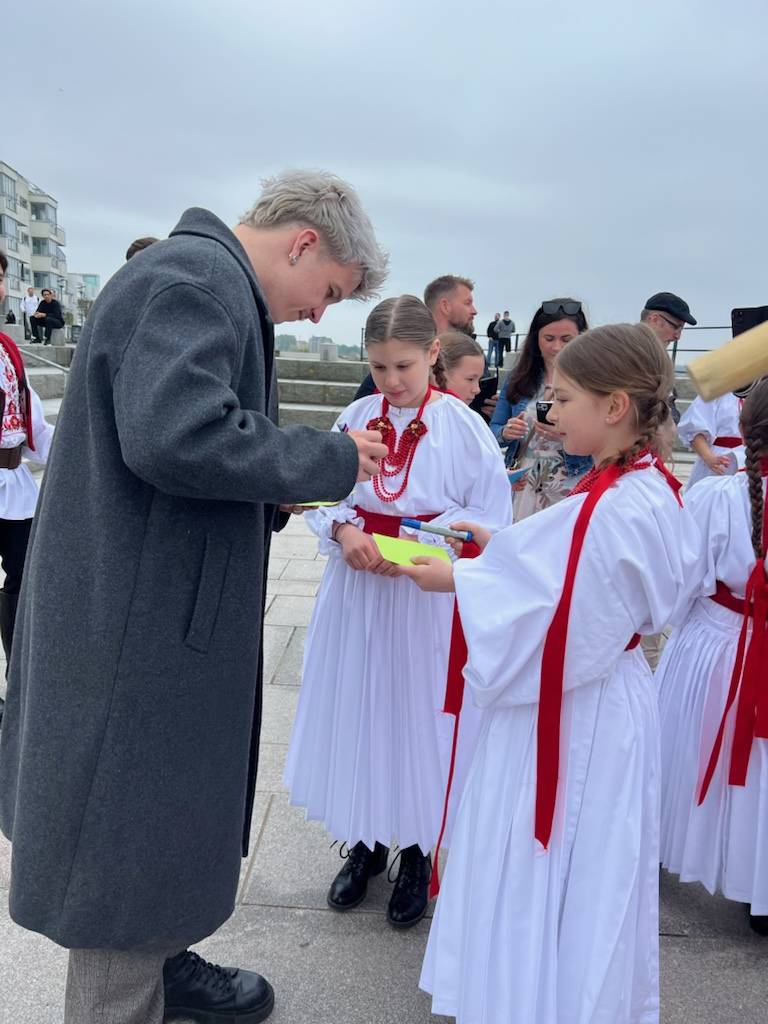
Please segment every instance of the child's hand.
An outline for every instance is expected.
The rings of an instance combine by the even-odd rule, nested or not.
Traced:
[[[461,521],[449,524],[451,529],[459,531],[468,531],[472,533],[472,539],[477,545],[482,552],[492,537],[492,533],[485,528],[475,523]],[[451,538],[446,538],[447,543],[451,546],[457,557],[461,557],[464,543],[465,542]]]
[[[400,567],[394,563],[388,561],[379,556],[379,561],[368,567],[368,571],[376,575],[388,577],[396,577],[400,575],[399,570]]]
[[[284,504],[279,506],[279,510],[284,513],[299,515],[301,515],[307,510],[307,506]]]
[[[422,590],[430,592],[454,592],[454,581],[452,565],[440,558],[419,556],[412,560],[413,564],[409,566],[397,566],[398,573],[410,577]]]
[[[359,571],[369,570],[372,566],[377,565],[383,561],[380,553],[372,537],[350,523],[344,523],[336,529],[335,538],[342,548],[342,556],[350,567]]]

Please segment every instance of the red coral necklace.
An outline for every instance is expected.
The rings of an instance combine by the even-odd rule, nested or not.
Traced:
[[[403,494],[407,486],[412,464],[419,441],[427,434],[428,428],[421,418],[433,388],[429,387],[414,419],[405,428],[398,442],[395,428],[388,415],[390,405],[387,399],[383,397],[380,415],[367,422],[367,429],[381,431],[383,443],[387,446],[388,453],[382,461],[380,474],[372,479],[375,494],[382,502],[389,503],[394,501]],[[394,493],[385,488],[384,479],[397,476],[404,471],[404,477],[400,486]]]

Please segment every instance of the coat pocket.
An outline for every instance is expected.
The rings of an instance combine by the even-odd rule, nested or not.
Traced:
[[[217,617],[224,587],[230,553],[230,544],[206,534],[205,546],[193,613],[185,639],[185,644],[194,650],[203,653],[207,652]]]

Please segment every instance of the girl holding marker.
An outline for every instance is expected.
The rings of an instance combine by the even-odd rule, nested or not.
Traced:
[[[693,605],[665,648],[656,678],[660,691],[663,772],[661,864],[685,881],[699,881],[711,892],[748,904],[752,929],[768,936],[768,626],[768,591],[764,563],[768,533],[766,481],[768,474],[768,379],[761,380],[748,394],[741,410],[741,429],[746,447],[746,473],[702,480],[688,495],[686,504],[704,536],[707,566]]]
[[[364,336],[377,393],[357,400],[340,415],[335,430],[373,423],[390,449],[380,476],[358,486],[343,503],[306,514],[320,541],[320,552],[329,556],[307,637],[300,699],[284,775],[294,803],[305,807],[308,818],[320,820],[350,854],[328,892],[328,904],[337,911],[351,910],[365,899],[369,877],[384,871],[391,842],[400,846],[399,869],[387,916],[392,926],[410,927],[423,917],[428,904],[429,856],[441,830],[449,774],[455,766],[452,801],[456,800],[478,730],[479,711],[466,705],[458,733],[454,690],[447,699],[449,656],[452,660],[451,681],[461,686],[461,638],[454,628],[454,597],[422,593],[382,558],[372,534],[406,538],[446,547],[442,536],[405,527],[403,516],[443,528],[459,518],[475,518],[499,528],[511,523],[509,487],[497,444],[484,422],[459,399],[431,388],[431,372],[441,379],[440,345],[431,313],[419,299],[406,295],[381,302],[368,317]]]
[[[470,529],[483,554],[470,562],[461,557],[453,566],[427,559],[400,570],[425,590],[455,591],[469,650],[465,678],[474,701],[486,714],[454,828],[450,853],[427,949],[420,985],[432,994],[432,1011],[468,1024],[655,1024],[659,1021],[658,962],[659,746],[657,700],[652,676],[638,647],[639,633],[657,632],[686,600],[702,571],[696,527],[679,503],[678,484],[653,454],[656,433],[667,417],[672,368],[665,353],[647,326],[612,325],[583,333],[562,350],[554,367],[551,419],[567,451],[594,459],[595,468],[561,502],[497,534],[471,522],[454,521],[455,529]]]

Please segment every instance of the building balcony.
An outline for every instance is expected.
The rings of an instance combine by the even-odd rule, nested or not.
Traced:
[[[7,252],[17,253],[19,249],[19,244],[18,239],[8,236],[0,236],[0,242]]]
[[[33,272],[50,273],[54,273],[60,275],[66,274],[67,270],[67,266],[66,261],[57,257],[38,255],[33,254],[31,258],[31,268]]]
[[[64,229],[56,224],[46,220],[41,220],[31,219],[29,225],[29,232],[32,238],[45,238],[50,239],[62,246],[66,244],[66,237]]]

